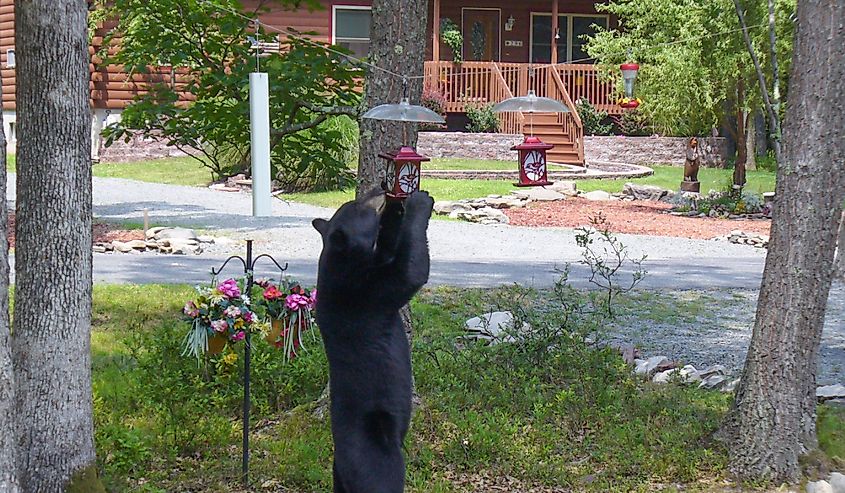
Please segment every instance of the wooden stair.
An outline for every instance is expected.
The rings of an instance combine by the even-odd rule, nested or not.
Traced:
[[[564,130],[564,126],[559,120],[559,113],[534,113],[533,118],[533,135],[538,136],[543,142],[556,146],[547,152],[547,158],[548,162],[585,166],[579,155],[574,138]],[[526,136],[532,133],[532,114],[524,113],[523,132]]]

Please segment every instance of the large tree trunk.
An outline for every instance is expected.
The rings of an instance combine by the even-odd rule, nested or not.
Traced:
[[[842,218],[840,224],[837,244],[836,257],[834,269],[834,276],[841,280],[845,280],[845,212],[843,212]]]
[[[723,431],[729,445],[732,470],[742,478],[794,481],[800,477],[799,456],[817,447],[815,399],[817,356],[831,279],[833,252],[845,197],[845,173],[837,163],[845,162],[845,125],[842,121],[840,99],[845,89],[845,25],[839,21],[845,17],[845,4],[839,0],[808,0],[798,3],[798,22],[794,58],[801,61],[793,65],[784,133],[783,161],[779,163],[777,192],[771,236],[752,339],[737,396]]]
[[[425,37],[427,22],[428,0],[373,0],[372,5],[372,18],[368,61],[382,69],[412,78],[408,79],[408,96],[413,104],[419,104],[424,66]],[[417,139],[417,125],[405,123],[407,140],[403,140],[403,124],[389,121],[362,119],[360,123],[360,145],[357,194],[365,193],[380,184],[384,177],[385,161],[377,156],[381,152],[394,149],[404,144],[415,146]],[[386,103],[398,103],[403,95],[403,81],[399,77],[368,66],[366,74],[363,103],[367,109]]]
[[[740,76],[737,83],[737,98],[736,117],[737,155],[734,168],[733,179],[733,185],[736,187],[743,187],[746,181],[746,177],[747,145],[745,129],[745,123],[747,112],[745,105],[745,83],[744,78]],[[743,69],[740,65],[740,73]]]
[[[15,436],[16,416],[14,404],[14,381],[10,342],[9,289],[8,239],[7,235],[8,215],[6,196],[7,181],[6,164],[6,141],[2,119],[0,114],[0,168],[0,493],[15,493],[19,491],[16,470],[16,459]],[[0,84],[0,100],[2,100],[2,88]]]
[[[23,492],[58,492],[74,486],[80,491],[95,491],[96,474],[93,435],[90,347],[92,276],[92,218],[89,88],[87,24],[87,3],[83,0],[16,0],[15,5],[15,43],[17,51],[17,105],[19,132],[17,163],[16,298],[12,342],[16,389],[18,473]]]

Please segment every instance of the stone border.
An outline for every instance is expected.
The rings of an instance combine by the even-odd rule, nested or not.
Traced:
[[[549,179],[556,180],[612,179],[630,179],[654,175],[654,170],[645,166],[633,164],[602,161],[594,161],[584,168],[573,166],[569,166],[567,170],[555,170],[551,168],[563,165],[551,165],[548,174]],[[509,180],[518,180],[519,174],[516,168],[512,171],[502,170],[426,170],[423,164],[422,177],[448,179]],[[628,169],[622,171],[601,171],[602,166],[616,168],[623,167]]]

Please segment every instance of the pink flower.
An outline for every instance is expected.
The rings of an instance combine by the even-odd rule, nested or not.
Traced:
[[[316,306],[317,300],[317,290],[318,289],[314,288],[311,293],[310,300],[310,304],[309,308],[313,308]]]
[[[231,339],[236,342],[243,340],[245,337],[245,332],[243,331],[239,331],[232,336]]]
[[[287,308],[291,310],[296,311],[303,307],[309,306],[310,302],[310,298],[299,294],[292,294],[286,297],[285,303]]]
[[[222,333],[226,331],[228,328],[228,324],[226,320],[215,320],[211,322],[211,326],[214,331],[218,333]]]
[[[260,278],[260,279],[255,280],[255,284],[263,288],[267,288],[271,286],[272,285],[269,279],[264,278]]]
[[[194,318],[198,316],[199,312],[194,302],[192,301],[188,301],[183,308],[183,313],[188,316]]]
[[[253,312],[249,311],[246,311],[242,313],[243,319],[246,323],[253,323],[255,320],[255,316]]]
[[[271,285],[264,291],[263,296],[265,300],[272,301],[284,297],[284,294],[275,286]]]
[[[239,307],[235,306],[230,306],[225,309],[224,313],[227,317],[232,318],[236,318],[241,315],[241,311]]]
[[[241,292],[238,286],[236,281],[233,279],[228,279],[217,285],[217,289],[220,293],[228,298],[236,298],[240,296]]]

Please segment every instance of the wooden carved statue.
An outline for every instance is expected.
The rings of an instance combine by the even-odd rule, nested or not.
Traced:
[[[700,183],[697,176],[700,167],[701,157],[697,138],[691,137],[687,145],[684,169],[684,177],[681,183],[681,191],[695,192],[700,193]]]

